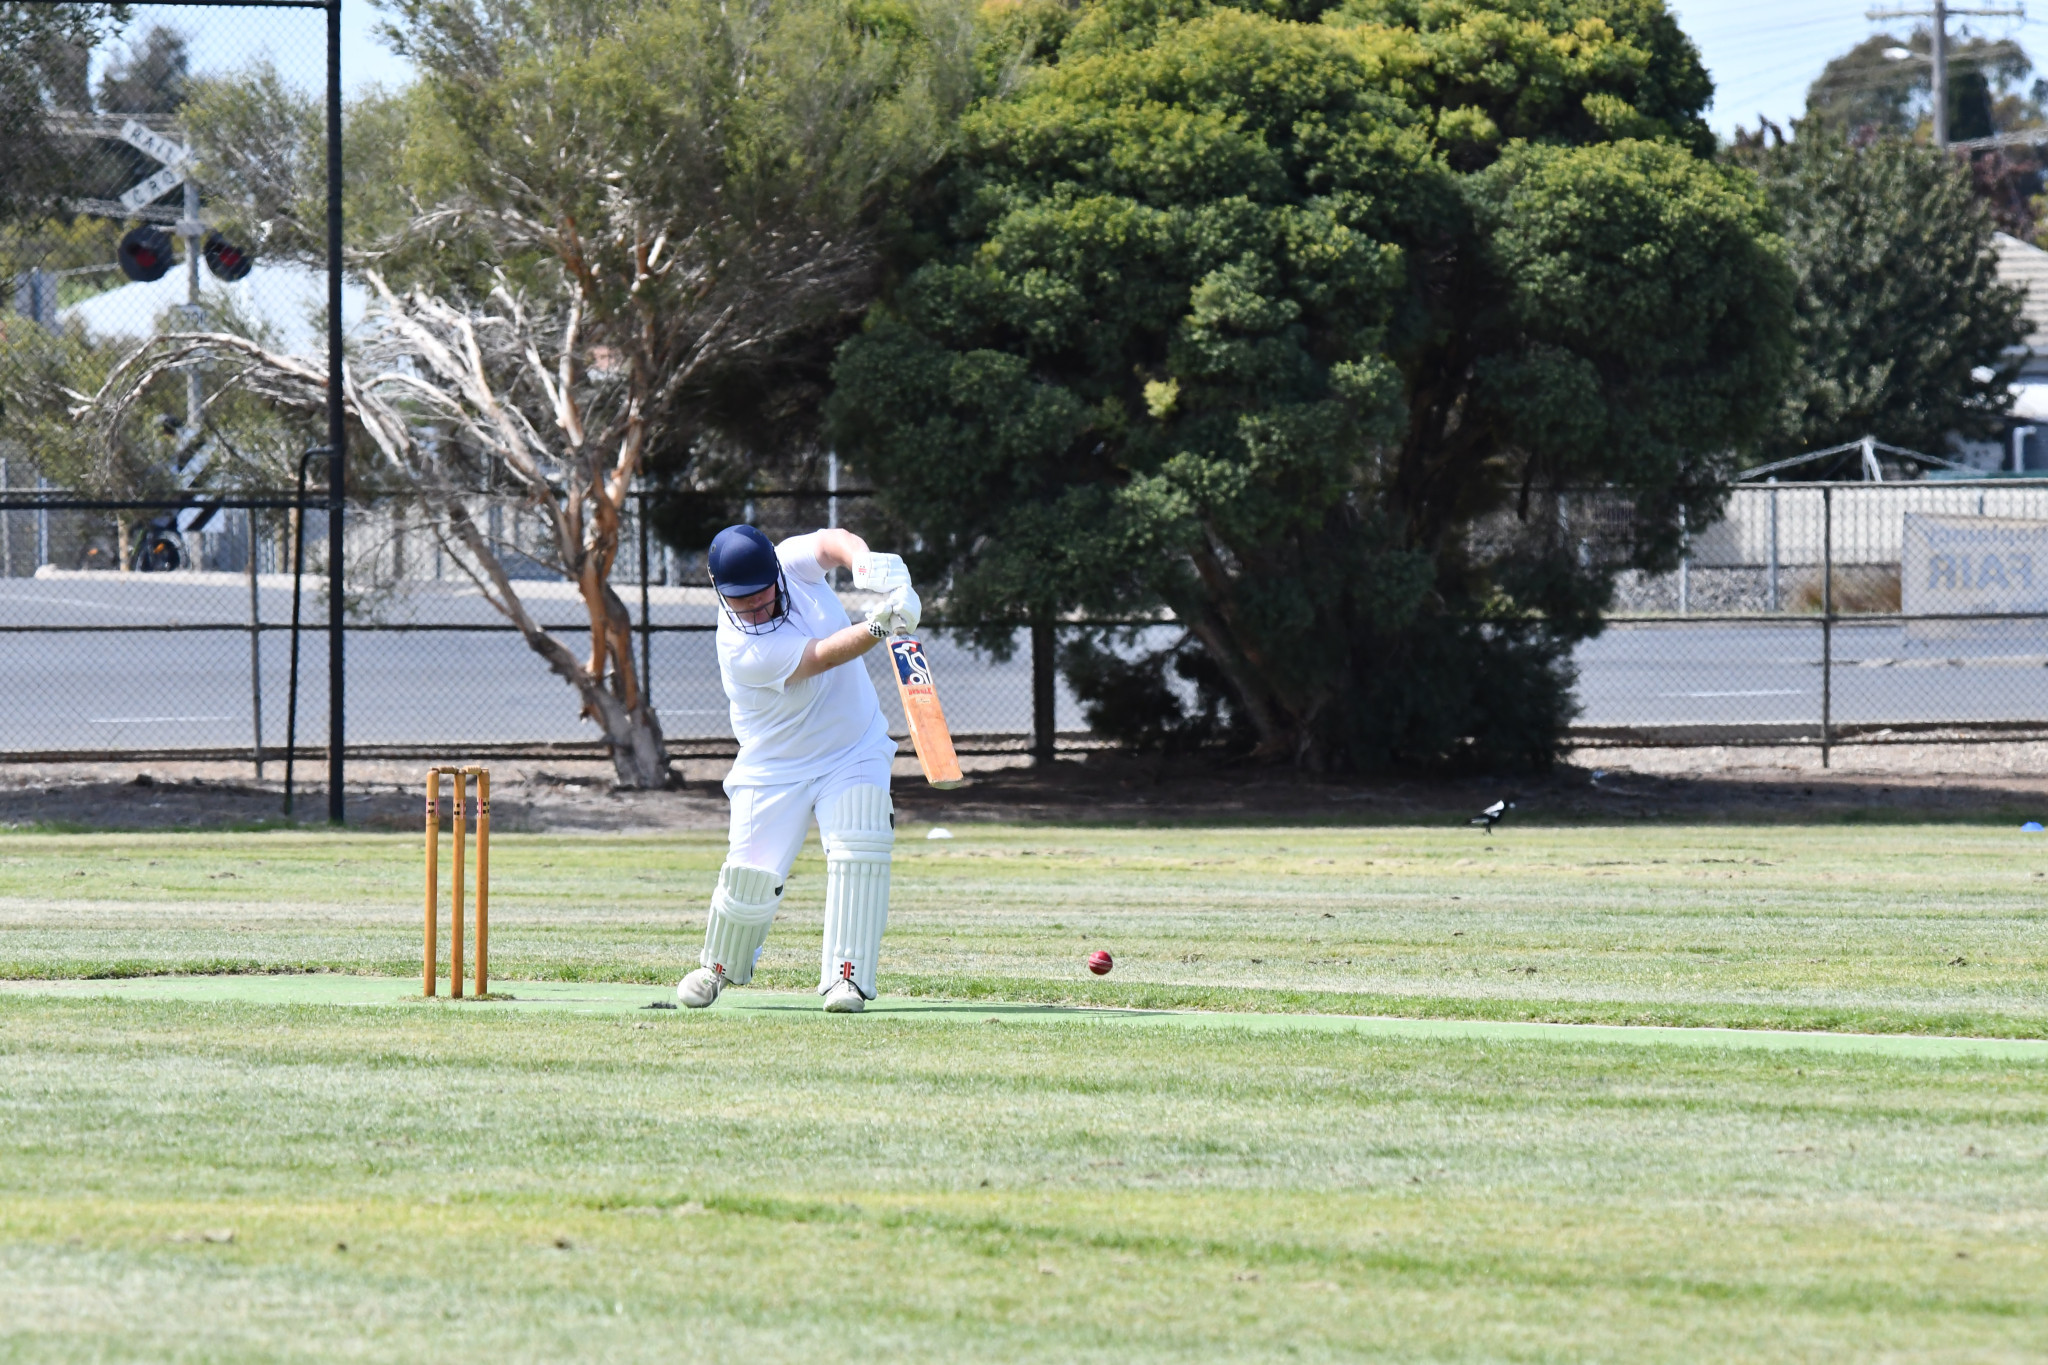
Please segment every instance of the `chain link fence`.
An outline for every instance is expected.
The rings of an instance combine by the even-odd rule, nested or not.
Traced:
[[[1987,741],[2048,738],[2048,482],[2007,479],[1955,480],[1936,477],[1924,481],[1746,486],[1732,491],[1724,519],[1690,537],[1678,571],[1660,576],[1624,575],[1605,631],[1576,651],[1580,713],[1573,739],[1587,746],[1814,745],[1826,752],[1837,745]]]
[[[327,513],[318,490],[304,504],[302,576],[293,574],[300,539],[296,496],[189,499],[175,507],[118,504],[38,491],[0,491],[0,684],[17,703],[0,712],[0,760],[247,759],[258,771],[282,760],[288,739],[309,754],[326,750],[328,706],[325,658]],[[352,757],[602,757],[607,752],[575,698],[403,503],[356,503],[345,514],[346,752]],[[632,614],[638,652],[672,757],[723,757],[735,752],[713,646],[718,610],[700,556],[676,555],[649,532],[645,495],[631,501],[613,586]],[[1009,658],[995,658],[932,632],[925,643],[959,751],[970,756],[1092,747],[1074,696],[1058,683],[1044,696],[1053,638],[1018,629]],[[480,500],[480,522],[524,603],[545,628],[573,650],[587,649],[589,621],[577,588],[543,562],[543,537],[530,509],[510,499]],[[908,737],[885,655],[865,657],[894,736]],[[122,572],[113,547],[133,542],[148,552]],[[139,539],[123,528],[157,525]]]
[[[332,3],[275,0],[239,5],[194,1],[113,8],[54,4],[8,6],[10,21],[27,24],[10,75],[36,98],[0,196],[0,675],[14,704],[0,712],[0,760],[247,759],[259,775],[285,753],[330,751],[328,612],[338,592],[346,659],[342,727],[348,756],[600,756],[606,751],[577,700],[448,553],[447,527],[423,523],[416,490],[372,488],[355,469],[338,575],[330,580],[328,494],[322,490],[333,423],[260,401],[202,362],[160,372],[128,401],[137,352],[180,333],[227,334],[325,372],[338,339],[364,318],[366,294],[334,273],[332,153],[340,115]],[[673,756],[720,756],[733,748],[712,650],[716,610],[700,559],[676,555],[648,530],[644,495],[629,506],[612,583],[632,614],[638,656]],[[1008,658],[926,640],[963,753],[1038,752],[1085,742],[1075,701],[1052,680],[1053,638],[1020,632]],[[591,628],[578,591],[554,569],[534,510],[487,488],[469,500],[481,533],[546,631],[580,653]],[[837,489],[836,462],[822,491],[757,493],[743,512],[774,534],[874,520],[871,500]],[[867,660],[896,733],[905,733],[884,657]]]
[[[327,136],[331,115],[327,6],[272,0],[267,4],[9,5],[9,22],[30,29],[12,76],[38,92],[41,105],[21,124],[0,208],[0,489],[60,488],[102,499],[172,504],[73,544],[60,540],[47,548],[58,564],[88,552],[147,569],[153,533],[195,531],[199,510],[174,506],[181,494],[290,486],[301,452],[328,439],[325,422],[282,413],[191,364],[160,375],[124,404],[102,400],[125,393],[137,350],[165,335],[200,332],[231,335],[324,370],[330,349]],[[21,517],[10,518],[0,553],[10,572],[30,551]],[[366,295],[353,284],[342,290],[342,324],[360,321]]]
[[[124,380],[142,350],[176,333],[225,333],[324,369],[335,349],[332,322],[361,318],[363,293],[345,289],[337,311],[329,153],[338,140],[337,12],[325,0],[99,5],[20,0],[4,8],[8,94],[0,204],[0,670],[14,704],[5,711],[6,755],[262,751],[268,720],[252,711],[289,684],[262,628],[224,634],[230,598],[242,602],[241,621],[278,609],[276,530],[290,499],[236,492],[290,484],[306,449],[324,443],[331,425],[257,401],[193,364],[168,370],[138,390]],[[256,572],[237,596],[220,584],[230,568]]]
[[[1735,490],[1725,519],[1691,537],[1680,569],[1662,576],[1624,575],[1606,631],[1577,650],[1579,716],[1571,737],[1578,746],[1809,745],[1957,742],[2048,737],[2048,483],[1931,481],[1911,484],[1788,485]],[[0,684],[16,702],[0,714],[0,760],[245,759],[262,771],[294,740],[311,755],[327,746],[326,511],[318,489],[305,500],[303,578],[292,573],[300,514],[295,493],[117,503],[22,486],[11,463],[0,466]],[[604,747],[575,700],[401,500],[351,504],[346,520],[347,754],[358,757],[603,757]],[[700,557],[671,551],[651,532],[645,493],[630,502],[613,584],[632,616],[637,651],[673,757],[714,759],[734,751],[712,646],[717,608]],[[1000,659],[930,631],[926,644],[963,754],[1071,752],[1100,745],[1052,663],[1061,632],[1018,630]],[[532,510],[510,498],[479,499],[478,520],[536,618],[571,649],[584,649],[590,626],[577,589],[544,562],[546,540]],[[778,536],[835,520],[861,528],[870,500],[849,493],[761,493],[746,511]],[[1602,497],[1569,510],[1574,531],[1626,540],[1614,499]],[[884,659],[866,660],[895,735],[906,734]]]

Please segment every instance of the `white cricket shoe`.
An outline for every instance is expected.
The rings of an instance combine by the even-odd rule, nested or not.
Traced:
[[[718,997],[726,983],[723,973],[708,967],[699,967],[685,976],[677,986],[677,995],[681,1004],[687,1008],[698,1009],[710,1006]]]
[[[866,1002],[859,990],[851,981],[841,980],[833,984],[825,994],[823,1007],[826,1012],[839,1013],[857,1013],[862,1011]]]

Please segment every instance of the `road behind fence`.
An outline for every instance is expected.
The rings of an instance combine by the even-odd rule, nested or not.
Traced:
[[[10,704],[0,715],[0,755],[201,751],[235,737],[253,760],[267,742],[259,708],[277,710],[265,629],[247,614],[278,591],[255,578],[244,587],[239,686],[225,587],[196,579],[169,587],[196,544],[254,573],[284,512],[277,498],[221,507],[194,493],[288,483],[317,452],[337,501],[346,479],[340,379],[344,331],[362,321],[367,293],[341,276],[340,0],[176,0],[120,6],[15,6],[18,21],[48,23],[40,84],[21,92],[38,103],[38,126],[18,128],[7,218],[0,226],[0,279],[13,306],[0,315],[0,629],[5,631],[0,667]],[[228,335],[329,376],[326,412],[290,411],[169,354],[194,334]],[[86,508],[51,485],[124,496],[131,506]],[[338,752],[329,815],[341,817]]]
[[[1573,736],[1586,745],[1814,745],[1823,752],[1844,744],[1967,742],[2048,738],[2048,483],[2030,480],[1930,481],[1746,486],[1733,491],[1725,519],[1693,536],[1679,571],[1656,578],[1625,575],[1605,632],[1578,649],[1580,715]]]
[[[1654,579],[1626,575],[1606,631],[1577,650],[1580,746],[1836,745],[2048,738],[2048,484],[1935,483],[1799,485],[1736,490],[1725,520],[1693,536],[1680,570]],[[62,494],[0,487],[0,684],[14,703],[0,712],[0,760],[231,759],[277,763],[292,728],[293,496],[185,499],[183,509],[92,504]],[[347,519],[347,751],[353,757],[601,757],[605,750],[572,695],[398,503],[353,506]],[[672,755],[715,758],[734,749],[712,649],[716,607],[700,561],[666,551],[633,506],[614,584],[626,604]],[[1070,751],[1099,745],[1063,680],[1043,686],[1059,636],[1019,630],[1002,660],[928,631],[927,647],[960,750],[968,754]],[[483,500],[480,518],[538,620],[579,653],[589,635],[576,590],[543,564],[540,533],[513,500]],[[295,740],[309,756],[326,750],[327,713],[324,493],[309,495]],[[782,534],[833,516],[860,521],[861,498],[763,494],[754,514]],[[906,734],[884,658],[866,660],[895,735]],[[111,571],[149,544],[156,572]]]
[[[293,497],[204,499],[168,518],[160,508],[105,505],[48,493],[0,493],[0,687],[15,703],[0,712],[0,760],[81,761],[145,757],[279,762],[293,726]],[[347,515],[346,753],[360,757],[602,757],[606,751],[571,691],[438,548],[436,537],[389,506],[356,507]],[[648,535],[636,500],[613,584],[626,603],[670,752],[677,757],[721,757],[735,752],[712,642],[718,611],[700,561],[674,555]],[[1018,629],[1010,658],[998,659],[928,632],[926,646],[959,751],[971,756],[1092,747],[1077,701],[1062,684],[1034,703],[1034,639]],[[588,650],[589,622],[576,588],[540,563],[538,531],[508,499],[480,518],[533,616],[574,651]],[[295,730],[302,753],[325,752],[327,728],[325,514],[316,491],[307,509]],[[116,546],[152,519],[183,524],[157,530],[154,571],[115,572]],[[865,657],[894,736],[908,735],[885,654]]]

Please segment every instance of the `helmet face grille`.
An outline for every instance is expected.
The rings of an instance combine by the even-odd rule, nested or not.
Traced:
[[[786,582],[778,566],[775,584],[775,597],[772,609],[765,619],[755,622],[745,621],[733,608],[730,600],[719,586],[718,579],[713,578],[714,589],[718,591],[719,600],[732,624],[743,633],[751,635],[764,635],[773,631],[789,614],[789,595]],[[742,597],[752,594],[740,593]]]

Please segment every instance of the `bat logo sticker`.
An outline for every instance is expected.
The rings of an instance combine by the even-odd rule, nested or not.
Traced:
[[[932,682],[929,666],[924,656],[920,642],[913,639],[907,639],[895,643],[892,647],[900,682],[905,686],[929,686]]]

